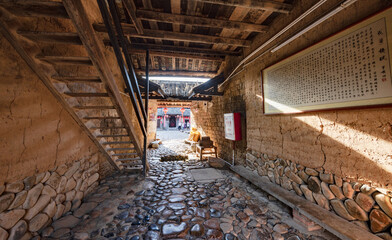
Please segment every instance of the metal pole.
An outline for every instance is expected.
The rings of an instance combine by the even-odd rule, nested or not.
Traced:
[[[132,85],[129,77],[128,72],[125,67],[125,64],[123,59],[118,41],[111,22],[110,20],[110,16],[109,12],[107,8],[106,1],[102,0],[97,0],[105,25],[108,31],[108,34],[116,56],[123,78],[125,81],[126,85],[130,90],[129,95],[137,117],[142,132],[145,137],[146,135],[146,131],[144,125],[143,127],[142,117],[140,114],[139,109]]]
[[[125,40],[125,38],[121,25],[119,15],[119,11],[117,6],[114,0],[110,0],[108,1],[110,10],[112,14],[112,18],[115,25],[115,28],[117,32],[118,38],[119,38],[124,57],[128,67],[129,73],[129,77],[138,101],[144,120],[146,120],[147,116],[146,112],[144,108],[140,91],[137,79],[133,65],[131,62],[130,57],[130,53],[128,50],[127,44]]]
[[[143,173],[144,177],[146,174],[147,156],[147,149],[148,131],[148,111],[149,93],[149,50],[146,50],[146,78],[145,97],[145,111],[147,114],[145,121],[146,136],[144,138],[144,147],[143,164]]]

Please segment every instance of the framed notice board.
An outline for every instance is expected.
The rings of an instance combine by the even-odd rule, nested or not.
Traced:
[[[285,114],[328,109],[349,108],[368,106],[388,105],[392,104],[392,80],[391,76],[392,40],[392,7],[384,11],[354,25],[326,39],[267,68],[262,71],[262,80],[265,114]]]

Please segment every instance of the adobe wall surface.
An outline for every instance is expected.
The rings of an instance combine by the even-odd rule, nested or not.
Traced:
[[[100,162],[106,161],[93,143],[57,101],[32,70],[27,65],[4,38],[0,38],[0,72],[1,76],[0,99],[1,103],[0,112],[0,153],[0,183],[17,181],[32,175],[46,171],[60,165],[91,157],[97,154]]]
[[[245,67],[243,71],[232,78],[224,87],[224,97],[213,97],[213,101],[204,106],[198,102],[193,111],[193,116],[198,127],[217,141],[219,148],[227,148],[231,142],[224,140],[223,113],[239,111],[245,115],[244,121],[246,125],[246,146],[242,150],[254,151],[289,160],[313,168],[322,168],[327,172],[334,173],[341,177],[357,179],[364,182],[370,181],[377,186],[388,187],[391,183],[392,164],[391,160],[392,138],[392,125],[391,121],[392,111],[391,107],[371,109],[351,110],[321,111],[313,113],[268,116],[263,114],[263,103],[261,85],[261,70],[310,45],[376,12],[386,8],[392,3],[386,1],[359,1],[354,4],[312,30],[282,49],[274,53],[269,52]],[[272,24],[272,29],[281,29],[275,25],[282,24],[293,19],[278,18],[276,23]],[[302,6],[294,9],[294,13],[307,7],[310,1],[303,1]],[[261,40],[257,38],[254,42],[255,47]],[[328,1],[327,5],[334,6],[333,1]],[[228,156],[224,153],[223,158]]]
[[[390,6],[391,1],[359,1],[318,26],[275,53],[268,52],[246,66],[220,89],[225,91],[224,96],[215,98],[204,106],[203,103],[195,103],[193,110],[194,125],[205,134],[210,136],[217,144],[219,156],[231,163],[231,142],[224,139],[223,113],[238,111],[242,113],[246,139],[242,148],[238,149],[236,163],[247,167],[267,179],[327,209],[348,220],[353,221],[385,239],[389,239],[392,221],[391,195],[392,167],[392,107],[370,109],[322,111],[308,113],[285,115],[264,115],[261,80],[261,70],[313,44],[374,13]],[[299,6],[293,10],[294,16],[279,17],[272,25],[271,31],[256,39],[247,53],[259,46],[317,1],[298,1]],[[290,30],[286,34],[269,46],[273,46],[307,25],[319,15],[321,11],[317,11]],[[228,73],[240,59],[229,58],[226,71]],[[338,1],[327,1],[324,11],[335,5]]]
[[[227,89],[223,97],[213,97],[213,101],[209,102],[194,102],[191,108],[191,127],[196,127],[200,132],[202,136],[210,136],[211,139],[218,148],[217,149],[219,156],[231,162],[233,157],[233,142],[225,139],[224,130],[224,122],[223,113],[241,112],[242,140],[235,143],[235,156],[236,162],[241,162],[245,159],[247,144],[247,117],[244,86],[239,80],[235,80],[230,83],[231,87]]]
[[[148,139],[147,143],[149,144],[150,143],[156,139],[157,121],[157,111],[158,105],[157,100],[149,100],[149,104],[148,117],[149,121],[148,122]]]

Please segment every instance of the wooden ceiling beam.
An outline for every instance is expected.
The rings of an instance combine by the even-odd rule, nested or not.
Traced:
[[[288,14],[292,9],[294,7],[290,4],[275,1],[269,0],[254,0],[250,1],[236,0],[192,0],[207,3],[223,5],[228,6],[238,7],[249,8],[257,10],[269,11]]]
[[[144,34],[142,35],[137,33],[133,26],[128,25],[130,24],[122,24],[124,34],[131,37],[149,39],[156,39],[177,41],[190,42],[209,44],[219,43],[225,45],[230,45],[242,47],[249,47],[252,41],[247,40],[228,38],[206,35],[187,33],[174,32],[168,31],[158,30],[144,29]],[[94,29],[99,32],[106,32],[106,28],[105,28],[104,24],[94,24]]]
[[[191,71],[181,71],[161,70],[150,70],[149,73],[150,76],[173,76],[192,77],[206,77],[211,78],[215,76],[216,76],[217,72],[211,72]],[[141,75],[144,75],[145,73],[144,69],[135,69],[136,72]]]
[[[143,34],[143,27],[141,21],[136,16],[136,7],[133,0],[123,0],[124,5],[127,12],[128,12],[129,16],[134,24],[135,27],[138,34]]]
[[[212,99],[213,98],[209,96],[205,97],[200,96],[196,97],[188,98],[189,97],[177,96],[170,96],[166,98],[158,97],[156,97],[152,96],[148,98],[152,99],[163,100],[181,101],[189,100],[190,101],[211,101]]]
[[[64,6],[61,2],[54,2],[32,1],[20,1],[18,2],[4,2],[0,3],[0,7],[1,6],[5,8],[13,14],[24,17],[46,17],[65,18],[69,18],[69,17]]]
[[[224,57],[214,57],[202,56],[193,54],[181,53],[174,53],[155,51],[150,51],[150,55],[155,56],[163,57],[182,58],[187,58],[204,60],[209,61],[223,61],[224,59]],[[130,54],[146,54],[145,50],[139,49],[132,49],[134,50],[130,51]]]
[[[230,55],[237,56],[241,54],[239,52],[229,51],[218,51],[213,49],[207,48],[186,47],[182,46],[165,45],[155,44],[136,43],[132,43],[131,46],[131,50],[134,49],[134,50],[139,49],[152,49],[160,51],[171,52],[178,52],[185,53],[183,52],[192,53],[196,53],[202,55],[202,54],[209,55],[221,56]]]
[[[267,31],[268,27],[264,25],[247,23],[236,21],[221,20],[212,18],[200,17],[183,15],[177,14],[173,14],[160,12],[141,10],[137,10],[137,15],[139,19],[150,21],[155,21],[171,23],[176,24],[180,24],[196,26],[204,27],[217,28],[224,28],[252,32],[263,32]]]

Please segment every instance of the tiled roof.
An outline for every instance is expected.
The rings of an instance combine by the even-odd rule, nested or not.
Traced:
[[[181,111],[180,109],[182,108],[168,108],[167,115],[181,115]],[[190,115],[190,110],[189,108],[185,108],[184,115],[182,116],[186,116],[189,117]],[[164,116],[163,108],[158,108],[158,112],[157,115],[160,116]]]

